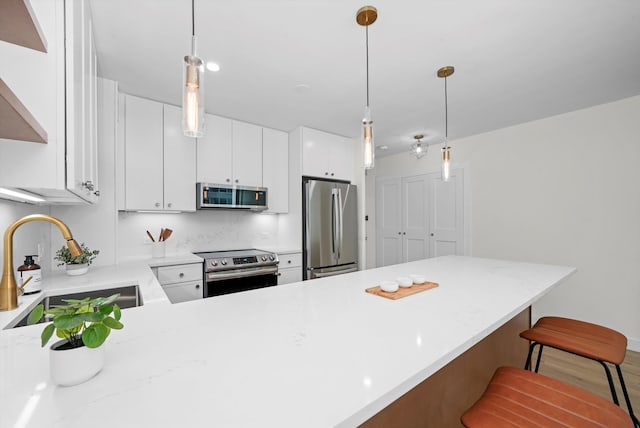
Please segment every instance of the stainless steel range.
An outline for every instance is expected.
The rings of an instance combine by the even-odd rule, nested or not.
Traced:
[[[278,269],[278,262],[277,254],[255,249],[206,252],[194,253],[204,259],[203,267],[204,273],[204,298],[277,285]]]

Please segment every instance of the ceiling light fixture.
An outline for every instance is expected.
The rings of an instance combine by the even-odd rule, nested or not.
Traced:
[[[184,135],[188,137],[197,138],[204,136],[204,62],[196,54],[195,17],[195,0],[192,0],[192,35],[191,54],[184,56],[183,67],[183,117],[182,122]]]
[[[447,84],[447,77],[451,76],[455,70],[453,66],[447,66],[440,68],[437,72],[437,76],[440,78],[444,78],[445,110],[445,137],[442,149],[442,181],[448,181],[450,177],[450,149],[451,149],[448,145],[448,107]]]
[[[425,135],[419,134],[413,137],[416,141],[411,147],[411,153],[418,159],[419,159],[426,155],[428,150],[428,145],[424,145],[421,141],[424,137],[424,136]]]
[[[374,159],[375,155],[373,133],[373,122],[371,118],[369,95],[369,54],[368,31],[368,26],[374,23],[378,16],[376,7],[371,6],[364,6],[358,10],[356,17],[356,22],[360,25],[365,27],[366,39],[366,104],[364,117],[362,121],[363,127],[363,143],[364,169],[372,169],[374,166]]]

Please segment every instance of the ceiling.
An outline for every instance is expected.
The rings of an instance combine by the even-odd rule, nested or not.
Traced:
[[[370,94],[376,146],[387,145],[389,150],[376,149],[377,157],[408,150],[415,134],[422,133],[429,144],[441,144],[444,134],[444,81],[435,75],[438,67],[455,65],[455,74],[448,78],[449,141],[460,138],[640,94],[640,0],[431,0],[376,0],[371,3],[360,0],[195,0],[195,29],[198,40],[198,54],[206,61],[216,61],[222,67],[218,73],[206,72],[206,112],[287,131],[302,125],[350,137],[358,137],[365,104],[365,29],[355,22],[357,9],[369,3],[378,8],[378,19],[369,29]],[[121,91],[177,105],[181,103],[182,57],[190,51],[191,21],[191,0],[91,0],[100,75],[118,81]]]

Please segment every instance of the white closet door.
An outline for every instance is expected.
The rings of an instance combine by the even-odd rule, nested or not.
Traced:
[[[376,223],[377,245],[377,267],[389,265],[402,263],[402,230],[401,201],[402,191],[400,178],[387,178],[377,180],[376,187]]]
[[[438,174],[432,175],[430,190],[431,194],[430,245],[430,253],[432,257],[451,255],[464,255],[464,243],[463,176],[464,172],[460,168],[452,171],[449,182],[443,182]]]
[[[402,219],[403,257],[402,262],[407,262],[424,259],[429,257],[429,221],[428,217],[429,179],[429,175],[419,175],[421,176],[406,177],[402,179]]]

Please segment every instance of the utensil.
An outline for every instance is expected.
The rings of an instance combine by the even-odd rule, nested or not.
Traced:
[[[162,240],[162,241],[166,241],[171,235],[173,231],[173,230],[169,228],[165,228],[163,233]]]
[[[162,239],[164,232],[165,229],[163,228],[162,227],[159,235],[158,242],[162,242],[163,239]]]
[[[151,233],[147,230],[146,232],[148,236],[151,240],[153,242],[155,242],[155,240]]]

